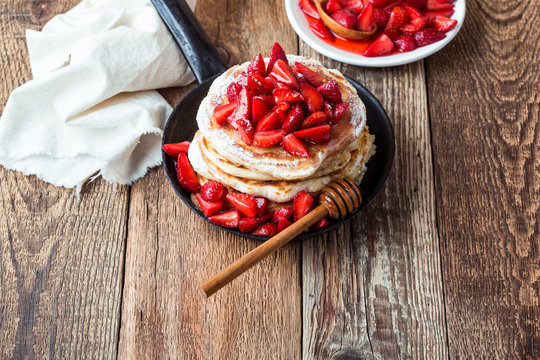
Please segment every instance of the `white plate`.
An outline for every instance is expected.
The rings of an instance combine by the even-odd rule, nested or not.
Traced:
[[[396,66],[411,63],[419,60],[431,55],[440,50],[450,42],[458,33],[464,21],[466,5],[464,0],[458,0],[454,3],[455,7],[455,12],[451,18],[456,19],[458,22],[455,28],[447,32],[444,39],[432,44],[417,49],[409,52],[377,57],[366,57],[362,55],[346,51],[335,47],[325,42],[311,31],[304,14],[300,9],[298,5],[298,0],[285,0],[285,7],[289,22],[302,40],[319,53],[341,62],[354,65],[369,67],[381,67]]]

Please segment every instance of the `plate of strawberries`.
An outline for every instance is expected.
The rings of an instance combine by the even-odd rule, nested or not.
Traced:
[[[464,0],[296,0],[284,0],[289,21],[296,32],[308,45],[321,54],[342,62],[354,65],[370,67],[379,67],[396,66],[411,63],[427,57],[442,49],[457,35],[464,21],[466,7]],[[321,18],[313,1],[320,1],[323,9],[336,23],[351,30],[366,31],[376,27],[375,33],[369,37],[361,40],[347,39],[336,34],[327,27]]]

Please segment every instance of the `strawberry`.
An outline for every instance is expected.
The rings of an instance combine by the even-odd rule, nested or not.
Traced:
[[[372,30],[374,22],[374,18],[373,5],[370,1],[358,16],[357,21],[357,30],[362,31],[368,31]]]
[[[269,76],[273,79],[285,85],[293,88],[298,89],[298,83],[291,68],[287,62],[282,60],[283,59],[278,59],[274,65],[272,70]]]
[[[300,88],[305,103],[307,107],[310,112],[316,111],[322,109],[323,103],[323,98],[317,89],[313,87],[307,83],[301,83]]]
[[[265,65],[264,60],[261,54],[259,53],[252,61],[249,65],[247,69],[247,71],[248,75],[253,73],[261,76],[264,77],[266,76],[266,69]]]
[[[398,29],[400,28],[407,23],[408,19],[408,16],[406,12],[399,6],[395,6],[392,10],[387,24],[385,29]]]
[[[291,133],[284,137],[282,144],[283,149],[287,152],[292,155],[308,158],[310,157],[310,155],[304,144]]]
[[[413,34],[425,27],[427,23],[427,17],[420,16],[412,20],[407,24],[403,26],[402,26],[400,30],[404,33]]]
[[[277,234],[278,232],[276,224],[272,223],[265,223],[255,230],[253,233],[255,235],[270,237],[271,237]]]
[[[265,198],[258,197],[257,199],[256,197],[257,216],[260,217],[264,217],[267,210],[268,204],[268,200]],[[268,215],[268,219],[264,221],[266,221],[269,219],[270,219],[271,214],[266,214]]]
[[[430,11],[445,10],[454,9],[454,5],[449,3],[445,3],[444,1],[438,0],[427,0],[426,7],[425,5],[425,10]]]
[[[442,32],[438,30],[430,28],[426,28],[417,32],[414,36],[415,41],[418,47],[420,47],[428,45],[444,39],[446,35]]]
[[[237,78],[236,81],[240,88],[245,88],[247,85],[247,72],[244,71],[243,70]]]
[[[265,132],[276,129],[280,126],[280,122],[276,112],[270,112],[261,119],[260,120],[257,125],[256,129],[256,133]],[[261,140],[263,139],[259,139],[259,141]]]
[[[415,7],[408,5],[404,5],[403,7],[407,14],[410,19],[415,19],[422,16],[422,13]]]
[[[382,34],[374,41],[369,46],[364,52],[364,56],[370,57],[377,56],[385,55],[391,52],[394,46],[392,40],[386,34]]]
[[[230,103],[223,105],[218,106],[214,109],[213,114],[213,118],[216,123],[220,125],[224,125],[227,121],[228,117],[233,113],[235,109],[238,104],[238,102],[232,102],[234,103]]]
[[[443,16],[436,16],[433,21],[433,27],[438,30],[444,32],[446,32],[454,28],[457,23],[457,20],[448,18]]]
[[[201,195],[202,194],[197,194],[197,199],[201,208],[202,212],[204,213],[206,217],[209,217],[218,213],[222,210],[223,206],[223,202],[221,199],[217,201],[213,202],[205,200]]]
[[[340,25],[346,28],[353,29],[356,27],[357,23],[357,15],[351,11],[347,9],[341,9],[331,14],[331,17]]]
[[[252,123],[256,126],[259,120],[263,117],[269,112],[268,108],[265,104],[265,102],[260,96],[256,96],[252,98],[252,100],[251,109],[252,113],[251,117]]]
[[[400,34],[400,29],[395,28],[391,28],[389,29],[385,29],[383,33],[384,34],[386,35],[392,40],[396,39]]]
[[[314,33],[321,38],[327,40],[332,41],[336,40],[334,35],[324,23],[321,19],[319,19],[309,23],[310,28],[313,32]]]
[[[216,202],[224,198],[227,192],[225,186],[218,182],[214,181],[209,181],[202,186],[201,193],[202,198],[207,201],[212,202]]]
[[[269,109],[273,108],[276,104],[274,100],[274,99],[273,95],[265,94],[260,94],[262,95],[257,95],[256,97],[261,99],[267,108]]]
[[[315,87],[317,87],[323,84],[324,82],[324,76],[312,70],[308,67],[300,62],[296,62],[295,67],[296,71],[303,75],[303,76],[308,83]]]
[[[330,223],[330,221],[326,217],[321,219],[312,226],[312,230],[317,231],[319,231],[327,227]]]
[[[240,97],[238,106],[236,107],[229,120],[232,127],[237,131],[239,136],[242,141],[248,145],[252,145],[254,131],[253,126],[250,120],[251,112],[251,100],[249,96],[248,92],[245,87],[240,93]]]
[[[267,215],[263,217],[251,218],[244,218],[239,221],[239,230],[242,232],[248,233],[253,231],[262,224],[266,223],[269,220],[270,214]]]
[[[341,92],[338,83],[334,80],[330,80],[317,88],[317,91],[326,99],[334,103],[338,103],[342,101],[341,98]],[[369,6],[365,7],[368,8]]]
[[[314,201],[313,197],[304,190],[301,190],[294,198],[293,204],[294,214],[294,220],[297,221],[304,216],[310,211]]]
[[[286,132],[281,129],[272,130],[256,132],[254,136],[254,145],[258,147],[270,147],[280,143],[286,134]]]
[[[272,221],[276,223],[277,223],[283,219],[292,219],[294,213],[293,209],[284,206],[272,212]]]
[[[283,123],[282,128],[287,134],[299,128],[304,118],[304,112],[300,105],[296,105],[291,109],[289,110]]]
[[[394,42],[399,52],[406,52],[411,51],[417,48],[416,44],[412,35],[408,34],[401,34]]]
[[[394,0],[370,0],[370,2],[372,2],[375,8],[377,8],[381,9],[385,7],[394,2],[396,1]]]
[[[443,16],[449,18],[454,14],[454,10],[452,9],[448,9],[446,10],[442,10],[426,11],[422,14],[428,18],[428,21],[432,21],[438,16]]]
[[[329,119],[329,116],[323,111],[317,111],[312,113],[307,117],[305,118],[301,125],[301,129],[306,128],[324,123]]]
[[[192,193],[198,192],[201,189],[199,181],[196,174],[193,169],[185,153],[180,153],[178,157],[177,166],[177,174],[178,180],[181,186],[186,190]]]
[[[425,8],[427,1],[428,0],[406,0],[402,3],[411,6],[419,10],[423,10]]]
[[[323,108],[325,113],[328,115],[329,119],[333,117],[333,107],[331,103],[325,100],[324,103]]]
[[[238,227],[240,219],[239,213],[237,209],[233,209],[213,216],[208,217],[209,221],[220,226],[228,228],[234,228]]]
[[[331,14],[336,11],[342,9],[342,7],[339,1],[337,0],[328,0],[328,1],[325,6],[325,9],[326,13]]]
[[[373,12],[374,22],[377,26],[377,29],[383,29],[386,27],[389,17],[389,15],[383,10],[376,8],[374,8]]]
[[[330,123],[333,125],[337,124],[341,119],[343,117],[349,106],[349,103],[347,103],[343,102],[343,103],[336,104],[334,107],[334,113],[332,118],[331,116]]]
[[[269,62],[266,69],[267,73],[267,77],[270,74],[276,61],[279,59],[283,60],[284,62],[288,63],[288,60],[284,51],[279,44],[279,43],[275,42],[273,46],[271,52],[270,59],[269,57]],[[317,15],[318,17],[318,12]]]
[[[227,88],[227,96],[230,103],[236,102],[238,100],[240,91],[241,91],[241,86],[236,82],[232,82]]]
[[[271,94],[274,89],[274,85],[271,79],[263,77],[255,73],[250,73],[247,78],[247,89],[253,91],[256,95],[261,94]]]
[[[227,200],[241,213],[248,217],[253,218],[257,217],[257,206],[255,197],[246,194],[240,193],[228,193],[226,196]]]
[[[278,233],[282,231],[286,228],[293,224],[292,223],[292,222],[287,219],[283,218],[278,222],[277,227]]]
[[[165,153],[170,156],[177,158],[180,153],[188,154],[188,148],[189,150],[190,142],[188,141],[183,141],[185,142],[166,144],[162,145],[162,148]]]
[[[359,14],[361,13],[364,7],[364,2],[361,0],[347,0],[343,3],[343,7],[353,11],[354,13]]]
[[[287,102],[291,103],[292,102],[299,102],[303,100],[304,100],[301,94],[296,91],[290,89],[280,88],[279,89],[275,89],[273,92],[274,99],[276,103]]]
[[[307,140],[313,143],[322,144],[327,143],[331,138],[331,127],[327,123],[323,125],[319,125],[314,127],[308,128],[294,132],[294,134],[297,138]]]
[[[315,6],[312,1],[313,0],[300,0],[299,2],[299,6],[302,11],[307,15],[315,19],[320,19],[320,16]]]
[[[286,118],[287,112],[290,108],[290,104],[286,102],[282,102],[275,106],[272,110],[276,115],[279,121],[280,126],[284,122]]]

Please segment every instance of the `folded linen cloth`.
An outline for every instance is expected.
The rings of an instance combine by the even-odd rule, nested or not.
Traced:
[[[185,60],[153,6],[149,0],[85,0],[68,12],[53,18],[44,26],[41,32],[30,30],[26,33],[29,56],[33,79],[11,93],[0,120],[0,166],[20,171],[27,175],[33,174],[54,185],[80,189],[84,182],[94,175],[99,176],[112,183],[129,184],[144,175],[148,169],[161,163],[160,145],[163,125],[172,109],[168,103],[153,89],[190,84],[194,78]],[[195,0],[189,3],[194,8]]]

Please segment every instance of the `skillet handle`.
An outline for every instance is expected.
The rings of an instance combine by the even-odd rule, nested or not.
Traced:
[[[218,53],[200,24],[185,0],[151,0],[157,11],[169,30],[184,56],[193,72],[198,82],[201,83],[223,72],[228,68],[220,58]]]

